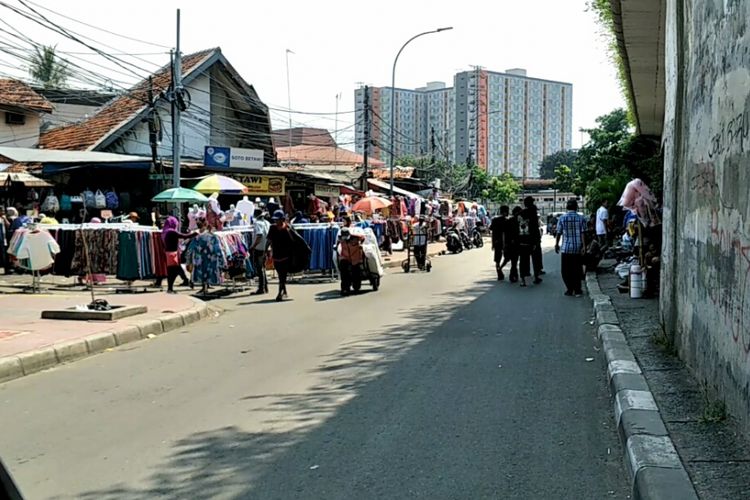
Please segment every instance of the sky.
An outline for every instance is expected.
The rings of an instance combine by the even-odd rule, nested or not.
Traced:
[[[407,88],[421,87],[428,81],[443,81],[451,86],[454,73],[477,66],[494,71],[525,67],[529,76],[573,83],[573,147],[579,147],[586,138],[578,129],[595,126],[595,118],[625,104],[616,80],[616,71],[607,54],[606,42],[592,12],[586,12],[586,0],[465,0],[457,2],[415,0],[364,2],[346,0],[228,1],[131,0],[125,3],[76,0],[23,0],[55,23],[84,37],[84,41],[125,61],[124,70],[82,45],[22,17],[0,5],[0,76],[28,77],[22,51],[11,46],[31,47],[10,34],[16,29],[35,43],[53,45],[74,63],[91,70],[83,82],[71,82],[77,86],[102,85],[104,81],[116,88],[125,88],[169,60],[168,50],[175,45],[175,11],[181,8],[181,49],[184,54],[217,46],[268,106],[287,110],[291,101],[293,126],[316,126],[330,129],[344,148],[354,149],[354,90],[361,84],[389,86],[393,60],[401,45],[416,33],[450,25],[453,30],[421,37],[404,50],[397,65],[396,86]],[[274,129],[287,127],[289,118],[285,111],[271,111]],[[0,0],[16,8],[27,9],[19,0]]]

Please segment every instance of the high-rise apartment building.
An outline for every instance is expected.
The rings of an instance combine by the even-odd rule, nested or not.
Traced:
[[[513,69],[502,73],[476,69],[455,74],[453,88],[447,88],[441,82],[431,82],[425,87],[412,90],[396,89],[395,137],[394,144],[395,157],[431,155],[458,163],[474,162],[493,176],[508,172],[519,178],[537,178],[539,173],[539,164],[545,156],[563,149],[570,149],[572,133],[572,84],[528,77],[523,69]],[[371,112],[371,136],[373,143],[370,152],[373,157],[386,161],[390,152],[391,91],[389,87],[369,88]],[[362,153],[364,142],[364,87],[355,90],[356,128],[356,151]]]

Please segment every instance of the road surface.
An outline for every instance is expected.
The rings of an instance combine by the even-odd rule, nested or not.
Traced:
[[[27,498],[144,499],[250,498],[255,499],[384,499],[627,498],[628,483],[612,418],[601,355],[591,325],[589,299],[563,297],[557,256],[547,252],[545,283],[524,289],[495,281],[490,248],[435,258],[433,273],[386,275],[379,292],[339,299],[334,283],[290,285],[291,301],[280,304],[266,298],[242,297],[220,301],[227,313],[172,333],[0,385],[0,453]]]

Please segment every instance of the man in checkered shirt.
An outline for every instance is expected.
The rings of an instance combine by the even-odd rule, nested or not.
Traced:
[[[560,217],[557,226],[556,242],[555,249],[556,253],[561,253],[561,274],[566,287],[565,295],[578,297],[582,296],[583,260],[586,246],[585,233],[587,226],[586,218],[577,213],[578,203],[574,198],[567,202],[567,212]],[[561,236],[563,240],[562,248],[560,244]]]

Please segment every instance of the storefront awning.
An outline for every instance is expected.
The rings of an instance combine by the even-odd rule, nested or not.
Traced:
[[[129,162],[105,163],[69,165],[63,164],[44,164],[42,170],[42,174],[46,176],[47,175],[62,174],[89,168],[100,169],[124,169],[145,170],[149,170],[152,165],[150,161],[145,162]]]
[[[0,172],[0,187],[6,186],[9,183],[18,183],[23,185],[28,188],[43,188],[52,187],[52,184],[44,180],[27,173],[14,173]]]
[[[380,190],[385,190],[388,194],[390,191],[390,184],[376,179],[368,179],[368,184]],[[394,185],[393,191],[397,194],[411,198],[417,199],[421,198],[419,195],[397,187]]]

